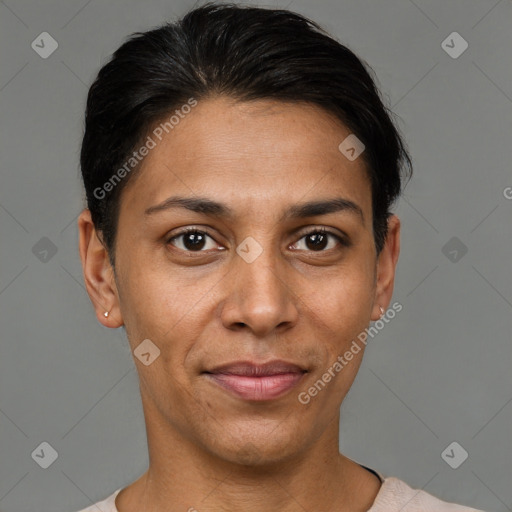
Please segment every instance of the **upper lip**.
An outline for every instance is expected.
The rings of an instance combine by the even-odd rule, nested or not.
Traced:
[[[259,364],[248,361],[237,361],[221,365],[205,372],[205,373],[216,374],[236,375],[253,377],[275,375],[293,373],[303,373],[307,371],[299,365],[280,360],[274,360],[261,364]]]

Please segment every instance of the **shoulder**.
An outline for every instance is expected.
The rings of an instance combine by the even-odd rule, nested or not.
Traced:
[[[115,499],[117,495],[121,490],[120,488],[107,498],[88,507],[77,512],[118,512],[115,503]]]
[[[414,489],[401,480],[393,477],[384,478],[380,491],[376,497],[374,503],[368,512],[389,512],[393,511],[410,512],[422,512],[426,510],[438,512],[484,512],[479,510],[449,502],[445,502],[422,490]]]

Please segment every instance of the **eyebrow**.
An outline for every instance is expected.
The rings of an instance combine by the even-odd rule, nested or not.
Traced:
[[[338,212],[346,212],[358,215],[364,224],[364,215],[361,207],[354,202],[350,200],[342,198],[332,198],[334,199],[318,200],[312,201],[294,205],[284,212],[279,221],[296,218],[304,218],[330,214]],[[225,204],[203,197],[194,198],[179,196],[171,196],[158,205],[152,206],[145,210],[145,215],[147,216],[174,208],[183,208],[194,212],[222,218],[234,218],[234,211]]]

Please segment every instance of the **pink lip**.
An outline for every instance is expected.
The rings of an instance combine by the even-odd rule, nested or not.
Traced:
[[[271,400],[279,397],[296,386],[307,371],[296,365],[279,361],[273,361],[262,365],[258,365],[248,362],[237,362],[219,367],[209,372],[205,372],[206,376],[217,384],[239,397],[246,400],[259,401]]]

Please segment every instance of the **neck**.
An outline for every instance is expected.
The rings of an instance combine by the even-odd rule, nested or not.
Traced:
[[[202,447],[193,439],[163,421],[146,421],[150,464],[146,473],[130,486],[120,492],[115,501],[119,512],[159,512],[169,510],[182,510],[190,512],[213,512],[239,510],[246,512],[259,512],[263,510],[278,510],[282,512],[302,512],[306,510],[317,510],[343,512],[367,511],[371,507],[380,488],[380,480],[356,463],[339,453],[338,445],[339,419],[337,415],[322,435],[312,444],[300,453],[284,459],[268,460],[263,457],[256,461],[249,453],[250,463],[223,459]]]

